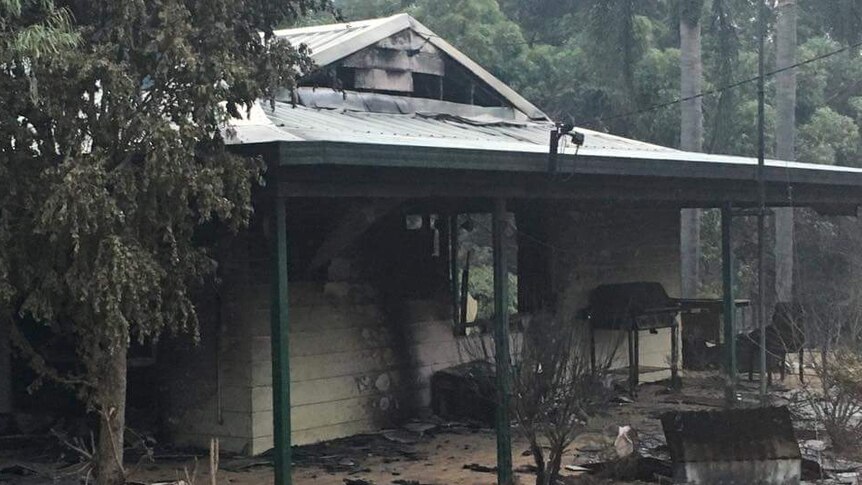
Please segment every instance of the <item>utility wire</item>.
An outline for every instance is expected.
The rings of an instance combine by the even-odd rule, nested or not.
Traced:
[[[610,116],[601,116],[583,122],[588,124],[605,122],[645,114],[696,99],[721,93],[759,80],[761,76],[754,76],[717,88],[699,93],[691,96],[678,98],[670,101],[650,106],[642,109]],[[769,77],[819,61],[826,59],[857,48],[862,47],[862,42],[858,42],[838,49],[782,68],[767,72],[764,77]]]

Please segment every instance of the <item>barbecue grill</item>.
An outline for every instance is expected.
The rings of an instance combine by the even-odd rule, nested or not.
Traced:
[[[582,316],[589,322],[590,338],[591,363],[595,369],[596,354],[595,345],[595,330],[623,330],[627,333],[630,392],[635,396],[640,374],[639,351],[639,332],[644,331],[653,331],[663,328],[671,328],[671,381],[673,385],[678,385],[679,351],[679,329],[677,317],[682,313],[713,305],[713,300],[684,300],[669,297],[661,284],[656,282],[635,282],[631,283],[609,284],[600,285],[591,292],[588,307],[582,311]]]

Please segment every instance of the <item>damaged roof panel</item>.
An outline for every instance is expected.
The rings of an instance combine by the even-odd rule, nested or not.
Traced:
[[[427,43],[443,52],[482,82],[498,93],[498,95],[531,119],[548,121],[549,117],[538,108],[463,53],[407,14],[398,14],[390,17],[353,22],[274,31],[275,35],[295,45],[305,44],[311,51],[311,57],[317,65],[323,67],[344,59],[366,48],[386,40],[395,35],[408,29],[421,39],[423,44]]]
[[[234,124],[236,135],[229,143],[263,143],[275,141],[333,141],[369,144],[425,146],[432,147],[531,152],[547,152],[548,136],[553,124],[545,122],[519,121],[482,115],[478,110],[459,114],[414,112],[402,114],[356,111],[344,109],[318,109],[276,101],[274,111],[268,103],[255,107],[250,118]],[[587,134],[582,152],[589,150],[628,150],[673,153],[677,150],[596,132],[581,130]]]
[[[410,27],[409,16],[405,14],[398,14],[391,17],[346,23],[278,30],[273,33],[278,37],[288,41],[294,45],[305,44],[311,51],[311,58],[320,66],[324,66],[348,56],[385,38],[402,31]]]
[[[672,459],[675,463],[688,463],[758,461],[786,459],[800,460],[801,454],[794,433],[789,410],[785,407],[774,408],[739,409],[719,411],[679,412],[669,412],[661,416],[662,427],[666,436]]]

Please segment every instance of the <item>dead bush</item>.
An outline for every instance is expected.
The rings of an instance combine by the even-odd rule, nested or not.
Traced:
[[[793,310],[788,325],[793,337],[784,340],[794,341],[802,337],[801,347],[809,357],[804,364],[813,369],[816,378],[806,383],[797,395],[801,417],[816,420],[818,427],[827,433],[836,451],[844,454],[862,451],[859,447],[862,442],[862,284],[862,254],[858,251],[862,242],[862,222],[857,218],[823,216],[810,211],[797,211],[799,233],[796,238],[799,253],[794,280]],[[794,345],[786,349],[794,352]]]
[[[576,437],[584,431],[588,420],[608,403],[612,393],[605,384],[612,357],[598,359],[594,369],[590,362],[589,341],[584,328],[571,321],[566,321],[547,315],[540,315],[523,322],[523,330],[512,336],[512,395],[511,402],[513,418],[521,434],[528,442],[536,465],[536,485],[551,485],[559,482],[563,457]],[[474,360],[493,360],[489,339],[475,336],[467,347],[469,356]]]
[[[849,349],[845,348],[832,352],[823,352],[819,361],[813,366],[820,382],[819,388],[808,387],[806,394],[808,403],[829,437],[836,451],[843,452],[859,451],[859,446],[862,441],[862,356]]]

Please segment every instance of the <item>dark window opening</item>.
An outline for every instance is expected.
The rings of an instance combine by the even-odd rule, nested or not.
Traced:
[[[473,92],[473,104],[478,106],[489,107],[501,107],[506,105],[502,99],[495,93],[481,84],[475,84]]]
[[[500,107],[508,105],[493,89],[459,64],[447,59],[446,68],[446,75],[443,80],[443,100],[459,103],[487,107]]]
[[[452,75],[444,77],[443,82],[443,91],[442,100],[464,104],[473,104],[473,94],[474,86],[470,80],[459,76]]]
[[[315,87],[313,88],[326,87],[336,89],[340,87],[340,82],[337,77],[336,71],[333,69],[319,69],[301,79],[298,84],[299,86],[306,87]]]
[[[336,74],[339,86],[341,89],[350,90],[354,90],[356,85],[356,72],[354,68],[343,67],[341,66],[337,68]]]
[[[442,99],[443,93],[443,77],[427,74],[417,73],[413,73],[414,93],[413,92],[414,97],[433,99]]]

